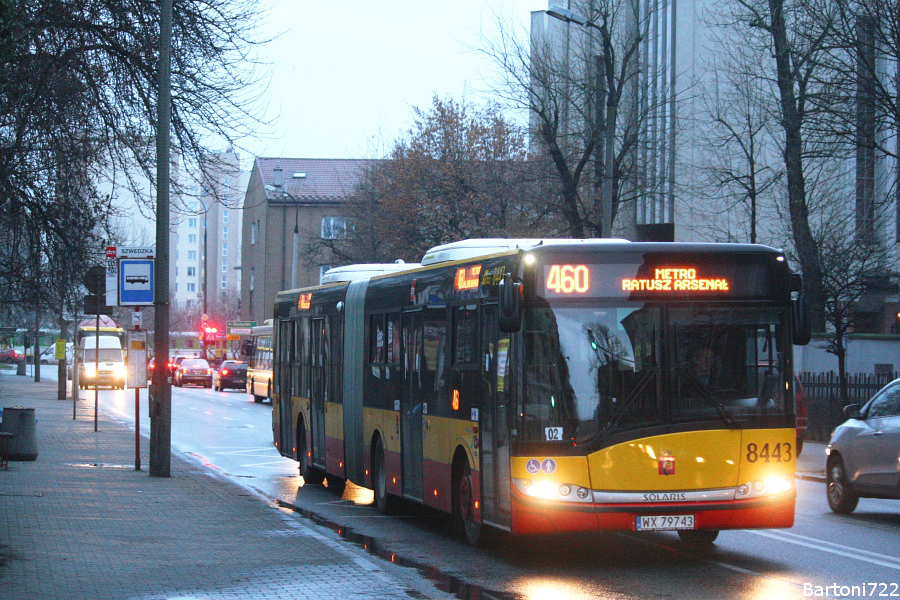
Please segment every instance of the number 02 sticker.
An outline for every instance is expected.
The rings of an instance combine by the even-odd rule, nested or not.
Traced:
[[[563,427],[547,427],[545,430],[546,441],[562,441]]]

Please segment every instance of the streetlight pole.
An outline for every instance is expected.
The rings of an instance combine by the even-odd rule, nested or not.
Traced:
[[[600,237],[612,238],[612,209],[615,143],[614,134],[614,126],[617,117],[618,103],[611,86],[606,86],[606,106],[605,151],[599,148],[600,140],[595,135],[595,177],[600,174],[598,162],[604,160],[604,165],[601,193],[601,226]],[[607,16],[603,15],[603,25],[598,25],[577,13],[557,5],[553,4],[548,7],[547,14],[552,17],[568,23],[573,23],[585,27],[591,27],[600,32],[603,52],[596,62],[595,96],[599,105],[601,95],[604,91],[602,81],[601,66],[605,72],[609,68],[608,59],[611,55],[612,48],[608,29]],[[599,122],[593,126],[599,131]],[[595,112],[599,118],[600,109]]]
[[[297,198],[285,190],[267,184],[264,188],[268,191],[276,191],[280,193],[285,197],[290,198],[293,202],[295,210],[295,223],[293,233],[292,261],[291,276],[291,280],[290,289],[297,289],[297,283],[298,258],[299,244],[299,229],[298,222],[299,202]]]

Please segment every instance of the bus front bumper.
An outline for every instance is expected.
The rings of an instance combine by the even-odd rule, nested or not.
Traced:
[[[711,502],[680,502],[625,504],[578,503],[549,502],[523,496],[514,492],[511,500],[512,516],[512,533],[519,535],[612,530],[625,531],[639,531],[638,519],[642,517],[689,517],[690,529],[703,529],[788,528],[793,526],[796,497],[796,490],[790,493],[768,498]],[[676,530],[674,526],[659,530]],[[673,519],[659,520],[669,522]]]

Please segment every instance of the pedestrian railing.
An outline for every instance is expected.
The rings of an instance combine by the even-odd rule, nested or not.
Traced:
[[[834,428],[846,420],[842,410],[845,405],[841,398],[840,380],[837,372],[810,373],[805,372],[798,375],[806,393],[808,408],[808,421],[806,438],[815,441],[828,441]],[[848,404],[864,404],[879,390],[892,380],[900,377],[900,372],[880,374],[860,373],[847,374]]]

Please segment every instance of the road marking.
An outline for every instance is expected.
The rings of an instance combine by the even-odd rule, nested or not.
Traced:
[[[825,552],[893,569],[900,570],[900,560],[889,556],[858,549],[849,549],[845,546],[838,544],[787,532],[775,532],[751,530],[745,530],[749,533]]]

